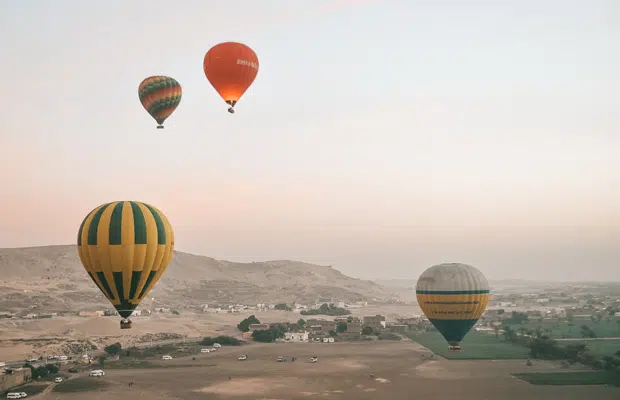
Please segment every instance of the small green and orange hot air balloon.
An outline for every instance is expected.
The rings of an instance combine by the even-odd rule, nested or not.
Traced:
[[[170,77],[164,76],[152,76],[143,80],[139,86],[138,92],[140,101],[148,113],[155,119],[158,124],[157,129],[163,129],[163,122],[173,113],[180,103],[182,95],[182,88],[178,81]]]

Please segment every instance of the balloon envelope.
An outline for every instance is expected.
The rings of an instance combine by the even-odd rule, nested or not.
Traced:
[[[233,42],[225,42],[213,46],[206,54],[204,58],[203,65],[204,72],[208,80],[224,101],[233,106],[249,88],[255,79],[257,75],[259,67],[259,62],[256,53],[249,47],[241,43]]]
[[[119,201],[101,205],[90,212],[83,221],[79,229],[77,241],[80,260],[90,277],[123,318],[128,318],[166,270],[173,254],[174,234],[168,219],[156,208],[144,203],[133,201]]]
[[[161,128],[163,122],[174,112],[180,103],[182,96],[182,89],[179,83],[173,78],[165,76],[152,76],[143,80],[139,85],[138,92],[140,101],[146,110],[156,121]]]
[[[416,289],[416,295],[419,305],[429,320],[447,340],[450,346],[457,346],[485,311],[489,298],[489,286],[486,278],[480,271],[470,265],[458,263],[445,263],[430,267],[422,273],[417,282]]]

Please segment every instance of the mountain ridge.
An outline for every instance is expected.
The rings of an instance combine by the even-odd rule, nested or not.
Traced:
[[[176,251],[166,272],[149,295],[150,301],[173,307],[199,306],[203,304],[227,304],[240,303],[249,304],[282,302],[291,303],[296,302],[310,305],[322,301],[366,301],[391,302],[401,300],[398,293],[371,281],[349,277],[332,267],[291,260],[276,260],[246,263],[233,262],[180,251]],[[94,285],[84,270],[79,259],[76,245],[52,245],[0,249],[0,303],[6,309],[23,309],[29,303],[30,308],[61,311],[69,309],[91,309],[95,307],[109,307],[107,301]]]

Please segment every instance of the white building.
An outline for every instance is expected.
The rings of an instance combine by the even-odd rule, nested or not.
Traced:
[[[286,332],[284,333],[284,337],[286,341],[295,342],[307,342],[309,337],[309,336],[308,332],[304,331],[305,332]]]
[[[335,341],[333,337],[325,337],[327,338],[323,338],[323,342],[326,343],[334,343],[334,341]]]

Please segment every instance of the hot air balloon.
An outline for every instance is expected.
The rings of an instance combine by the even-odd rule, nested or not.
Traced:
[[[148,113],[155,119],[158,124],[157,129],[163,129],[163,122],[173,113],[180,103],[182,95],[182,89],[179,83],[173,78],[165,76],[152,76],[143,80],[139,85],[138,92],[140,101]]]
[[[118,201],[101,205],[90,212],[83,221],[79,229],[77,241],[80,260],[90,277],[116,309],[122,318],[121,329],[131,329],[131,322],[128,318],[164,273],[172,257],[174,244],[174,235],[172,227],[167,218],[156,208],[144,203],[133,201]]]
[[[419,305],[426,316],[443,336],[449,344],[449,350],[460,351],[460,343],[465,336],[484,312],[489,299],[489,286],[486,278],[479,270],[469,265],[458,263],[445,263],[430,267],[422,273],[417,282],[416,295]]]
[[[203,65],[204,72],[208,80],[223,99],[229,106],[228,111],[234,114],[234,106],[251,85],[257,76],[259,65],[258,59],[256,53],[250,48],[243,44],[235,42],[224,42],[214,46],[205,54]]]

